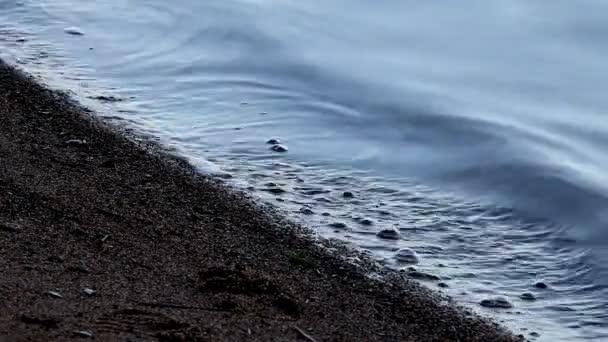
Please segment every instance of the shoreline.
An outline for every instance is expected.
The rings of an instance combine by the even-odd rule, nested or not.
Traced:
[[[68,98],[37,83],[34,79],[0,61],[0,299],[0,341],[65,340],[69,339],[195,341],[200,340],[307,341],[514,341],[518,339],[497,324],[442,303],[438,294],[397,274],[383,282],[370,279],[361,270],[299,233],[304,229],[285,222],[264,211],[243,195],[224,187],[208,177],[196,174],[186,162],[164,154],[153,146],[139,145],[92,116]]]

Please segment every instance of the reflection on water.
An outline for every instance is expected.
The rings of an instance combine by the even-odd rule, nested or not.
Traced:
[[[158,137],[163,144],[188,157],[204,171],[234,176],[226,181],[249,190],[315,228],[323,236],[347,240],[368,251],[386,267],[418,270],[411,276],[435,275],[422,280],[481,312],[503,320],[518,333],[540,332],[543,341],[608,338],[608,296],[606,213],[608,189],[607,123],[603,118],[608,102],[604,94],[608,72],[605,62],[608,5],[600,1],[468,1],[459,5],[413,1],[267,1],[263,0],[203,1],[111,0],[100,2],[65,0],[0,1],[0,56],[22,65],[26,70],[43,75],[49,83],[74,92],[82,101],[144,133]],[[507,310],[480,308],[479,301],[501,295],[515,306]],[[290,148],[287,154],[274,153],[265,142],[274,137]],[[383,229],[398,229],[401,239],[389,240],[376,236]],[[413,251],[420,261],[413,266],[397,256]],[[84,36],[65,34],[68,27],[76,27]],[[534,287],[537,280],[549,284],[548,290]],[[520,297],[531,292],[537,300]],[[108,101],[111,95],[123,101]]]

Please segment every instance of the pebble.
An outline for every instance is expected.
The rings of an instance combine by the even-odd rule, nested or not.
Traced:
[[[347,191],[343,193],[343,197],[346,198],[354,198],[354,194],[352,192],[348,191]]]
[[[495,298],[489,299],[485,299],[480,302],[480,305],[485,307],[494,308],[503,308],[507,309],[513,307],[513,305],[504,298],[502,297],[497,297]]]
[[[441,280],[441,278],[437,276],[432,274],[419,271],[410,271],[406,273],[409,277],[421,280],[433,281],[437,281]]]
[[[530,332],[530,336],[535,337],[539,337],[540,335],[539,333],[535,332]]]
[[[322,213],[322,216],[328,217],[332,215],[331,214],[327,212],[323,212],[325,213]]]
[[[277,145],[281,143],[279,139],[269,139],[266,143],[268,144]]]
[[[531,293],[524,293],[520,295],[520,298],[523,300],[532,301],[536,300],[536,297]]]
[[[328,225],[330,226],[330,227],[338,229],[346,229],[347,227],[348,226],[344,223],[340,222],[335,222]]]
[[[329,193],[329,191],[328,190],[316,189],[311,189],[313,190],[309,190],[303,191],[303,194],[311,196],[319,195]]]
[[[27,39],[25,38],[17,38],[15,41],[18,43],[23,43],[27,41]]]
[[[304,207],[300,209],[300,213],[307,215],[311,215],[315,213],[309,208]]]
[[[537,288],[541,289],[545,289],[549,287],[548,286],[546,283],[542,282],[538,282],[533,285]]]
[[[366,218],[359,220],[359,223],[366,226],[371,226],[375,223],[371,220],[372,219]]]
[[[73,139],[66,141],[65,144],[68,145],[78,146],[87,144],[86,140],[74,139]]]
[[[84,288],[83,292],[89,296],[92,296],[96,294],[96,291],[92,289],[88,288]]]
[[[277,144],[278,145],[273,145],[271,148],[272,151],[283,153],[288,151],[288,149],[287,147],[283,145]]]
[[[382,230],[376,234],[379,238],[391,240],[397,240],[400,238],[400,234],[397,230],[393,229],[386,229]]]
[[[417,255],[414,250],[407,248],[405,248],[400,250],[396,253],[395,258],[398,262],[402,263],[411,264],[415,264],[419,263],[419,259]]]
[[[286,192],[286,191],[281,188],[275,187],[277,188],[267,188],[262,190],[271,193],[275,195],[279,195]]]
[[[64,29],[64,32],[71,35],[76,35],[80,36],[84,35],[84,32],[80,29],[76,27],[69,27]]]
[[[57,298],[63,298],[63,296],[59,293],[55,291],[48,291],[44,293],[52,297]]]
[[[91,332],[82,330],[83,331],[74,331],[73,333],[77,336],[87,338],[92,338],[93,336],[93,334]]]
[[[91,98],[101,101],[110,102],[118,102],[123,101],[122,99],[114,96],[106,96],[102,95],[100,96],[96,96]]]
[[[443,288],[447,288],[449,287],[447,283],[441,282],[437,284],[438,287]]]

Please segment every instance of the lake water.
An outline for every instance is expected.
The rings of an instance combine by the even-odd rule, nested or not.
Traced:
[[[439,276],[448,287],[442,289],[459,303],[504,323],[516,333],[538,341],[608,340],[608,96],[604,96],[608,85],[608,2],[599,0],[543,0],[449,1],[279,0],[102,0],[0,0],[0,56],[58,88],[71,90],[74,96],[112,121],[149,136],[192,161],[203,172],[213,173],[290,213],[291,217],[312,227],[320,236],[350,241],[387,267],[401,269],[412,266],[396,259],[397,250],[410,247],[420,259],[415,269]],[[479,306],[481,300],[501,295],[513,304],[513,309],[492,309]],[[386,240],[375,236],[382,229],[399,229],[399,240]],[[290,149],[287,153],[275,153],[266,142],[275,137]],[[537,297],[533,302],[519,298],[526,291]],[[539,280],[548,284],[547,290],[534,287]],[[425,284],[438,289],[438,280],[429,280]],[[344,198],[344,191],[353,192],[354,198]]]

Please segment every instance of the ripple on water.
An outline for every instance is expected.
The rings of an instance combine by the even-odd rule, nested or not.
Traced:
[[[550,241],[557,241],[566,246],[572,241],[555,233],[558,229],[552,223],[520,216],[511,209],[480,203],[469,203],[407,180],[377,179],[366,173],[357,174],[352,170],[337,170],[316,160],[307,164],[297,159],[303,139],[324,139],[325,131],[311,137],[298,134],[298,130],[282,131],[278,128],[294,124],[294,117],[308,119],[311,112],[325,113],[329,116],[353,115],[354,109],[309,95],[313,92],[288,79],[286,83],[274,77],[281,67],[266,69],[242,60],[241,48],[250,55],[265,56],[264,51],[282,52],[280,45],[271,38],[258,38],[256,34],[209,27],[215,20],[200,24],[200,32],[187,31],[186,22],[194,16],[182,7],[156,1],[141,3],[137,18],[129,16],[129,2],[96,2],[101,21],[115,22],[114,12],[126,13],[138,29],[122,31],[112,43],[113,49],[104,49],[102,33],[59,2],[46,2],[51,17],[62,17],[64,11],[73,15],[50,24],[41,16],[39,26],[53,28],[72,44],[94,36],[95,52],[101,54],[98,70],[109,70],[116,75],[124,74],[124,81],[160,72],[170,75],[177,82],[142,82],[135,91],[138,101],[108,92],[126,100],[116,106],[138,105],[115,118],[136,126],[143,120],[148,124],[138,127],[176,143],[176,151],[190,157],[194,164],[210,163],[234,177],[225,180],[256,192],[256,196],[266,200],[282,200],[278,205],[289,211],[302,213],[298,217],[325,236],[341,236],[346,230],[350,239],[386,264],[401,267],[398,263],[417,263],[419,270],[408,270],[451,279],[446,292],[467,303],[479,304],[480,300],[502,296],[510,303],[530,306],[530,312],[523,310],[516,322],[535,330],[534,317],[555,317],[578,329],[606,326],[606,288],[592,283],[586,255],[566,249],[555,249]],[[25,31],[0,30],[0,44],[29,68],[54,69],[73,81],[74,89],[91,88],[93,97],[107,92],[93,85],[92,70],[84,66],[65,68],[71,63],[46,43],[41,43]],[[175,127],[165,113],[183,103],[193,104],[179,113],[194,112],[189,118],[197,118],[195,127]],[[229,47],[217,54],[202,54],[195,48],[207,37]],[[247,6],[243,6],[216,20],[230,23],[246,20]],[[79,37],[66,36],[62,30],[66,23],[81,26],[86,35]],[[268,148],[283,143],[275,137],[287,139],[290,149],[288,153],[276,153]],[[201,9],[225,8],[229,2],[200,2]],[[401,229],[389,239],[378,238],[377,232],[394,230],[395,225]],[[244,66],[239,69],[220,62],[231,58]],[[408,260],[395,255],[404,250],[413,252]],[[540,280],[548,282],[548,288],[538,288],[533,285]],[[204,115],[199,108],[213,108],[213,115]],[[17,20],[12,12],[2,23]],[[227,94],[238,94],[241,98],[236,101]],[[530,300],[526,293],[533,294],[537,301]],[[508,313],[500,312],[501,317],[510,317]]]

